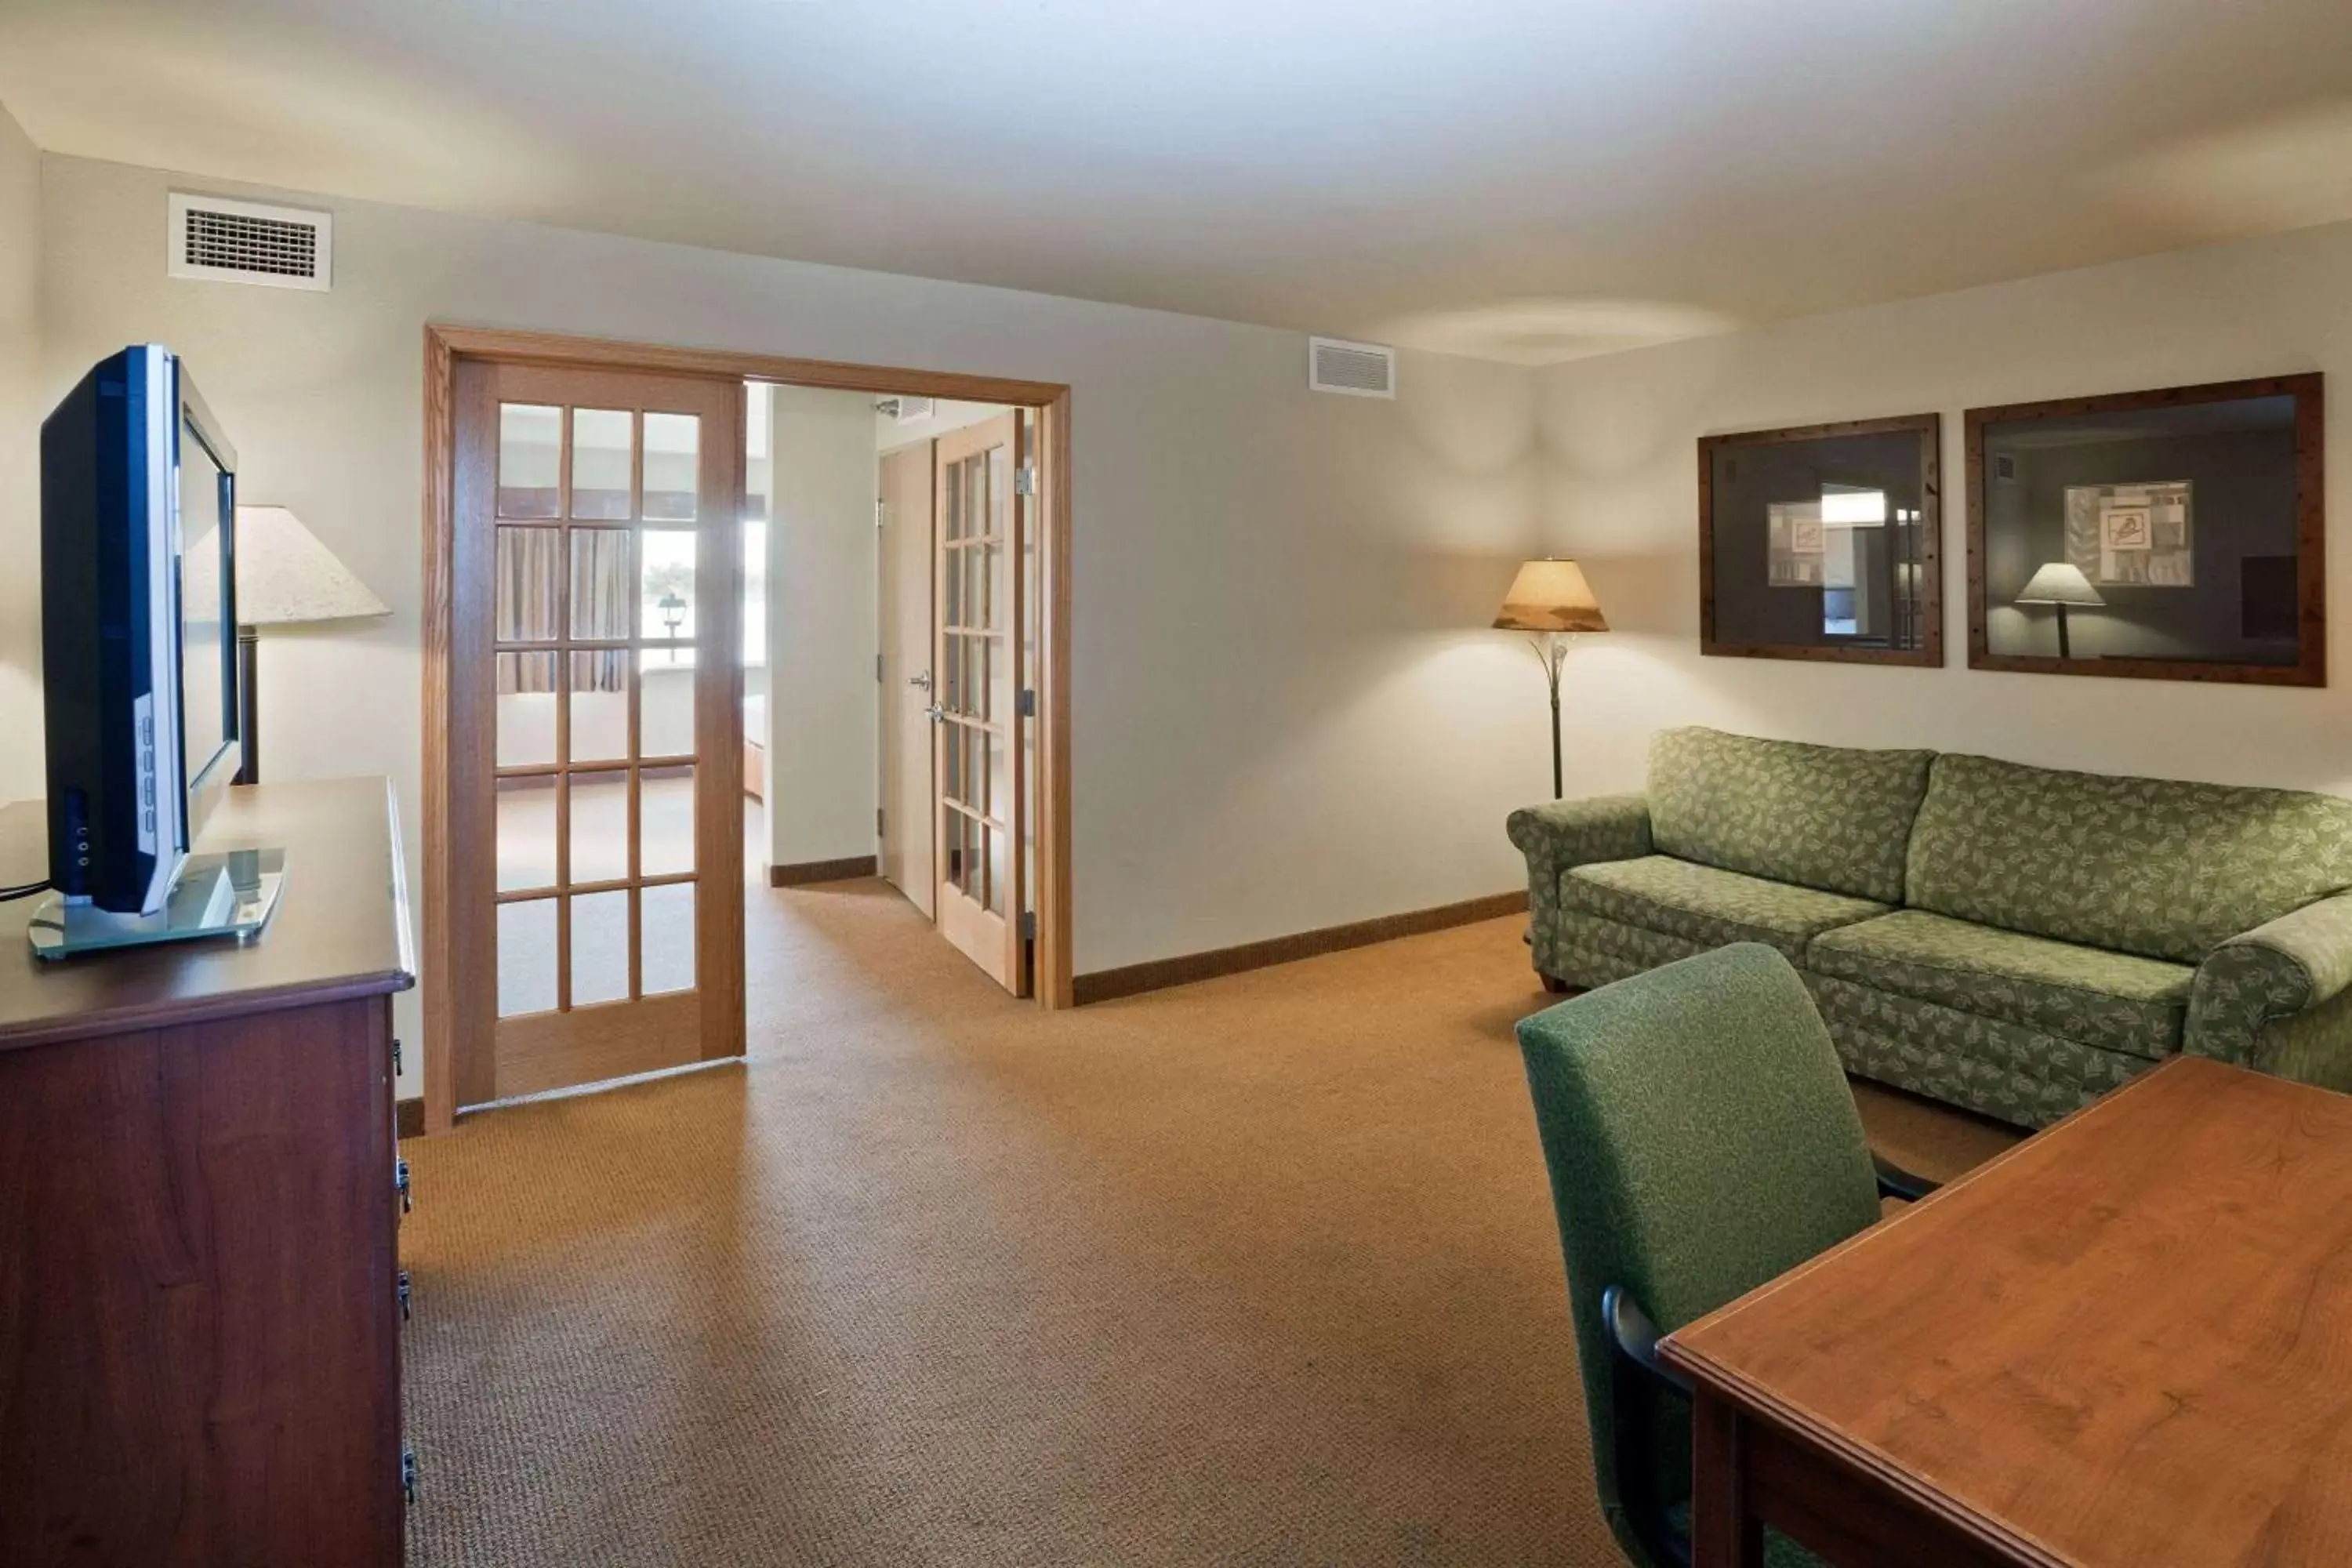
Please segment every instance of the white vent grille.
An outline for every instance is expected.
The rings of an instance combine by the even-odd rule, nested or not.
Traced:
[[[328,214],[175,193],[170,196],[168,275],[176,278],[205,279],[315,290],[329,289],[331,277],[331,217]]]
[[[1310,339],[1310,387],[1313,391],[1391,399],[1395,396],[1395,351],[1384,346],[1317,337]]]
[[[928,397],[903,396],[881,399],[877,405],[877,411],[899,424],[908,424],[931,417],[935,410],[935,400]]]

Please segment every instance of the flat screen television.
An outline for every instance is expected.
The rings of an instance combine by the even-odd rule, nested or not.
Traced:
[[[180,359],[160,345],[137,345],[99,363],[42,425],[42,601],[50,883],[68,903],[126,917],[163,912],[205,818],[240,766],[234,562],[236,457]]]

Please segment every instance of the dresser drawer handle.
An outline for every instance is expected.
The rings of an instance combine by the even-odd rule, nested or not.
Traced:
[[[409,1271],[403,1269],[398,1272],[396,1287],[396,1298],[401,1318],[404,1322],[411,1321],[412,1293],[411,1277]]]
[[[401,1484],[406,1504],[413,1507],[417,1500],[417,1462],[413,1448],[404,1443],[400,1461]]]
[[[395,1187],[400,1202],[401,1211],[404,1215],[411,1212],[412,1204],[410,1171],[409,1163],[404,1157],[396,1161],[395,1176]]]

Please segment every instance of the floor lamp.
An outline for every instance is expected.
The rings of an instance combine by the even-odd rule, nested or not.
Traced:
[[[1563,795],[1559,682],[1566,651],[1573,633],[1608,631],[1608,624],[1576,560],[1546,559],[1525,562],[1518,569],[1493,626],[1499,629],[1526,631],[1547,675],[1551,719],[1553,786],[1556,800]]]
[[[390,609],[288,510],[278,506],[238,507],[234,546],[237,619],[238,731],[242,762],[236,784],[258,784],[257,635],[260,627],[375,617],[391,614]]]

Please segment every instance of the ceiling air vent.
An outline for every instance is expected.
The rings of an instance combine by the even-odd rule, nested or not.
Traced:
[[[928,397],[902,396],[880,399],[876,405],[878,412],[900,424],[908,424],[931,417],[935,410],[935,400]]]
[[[1378,345],[1315,337],[1310,339],[1310,387],[1313,391],[1383,398],[1395,397],[1395,357],[1393,349]]]
[[[204,279],[314,290],[329,289],[331,273],[331,218],[329,214],[176,193],[169,197],[169,277]]]

